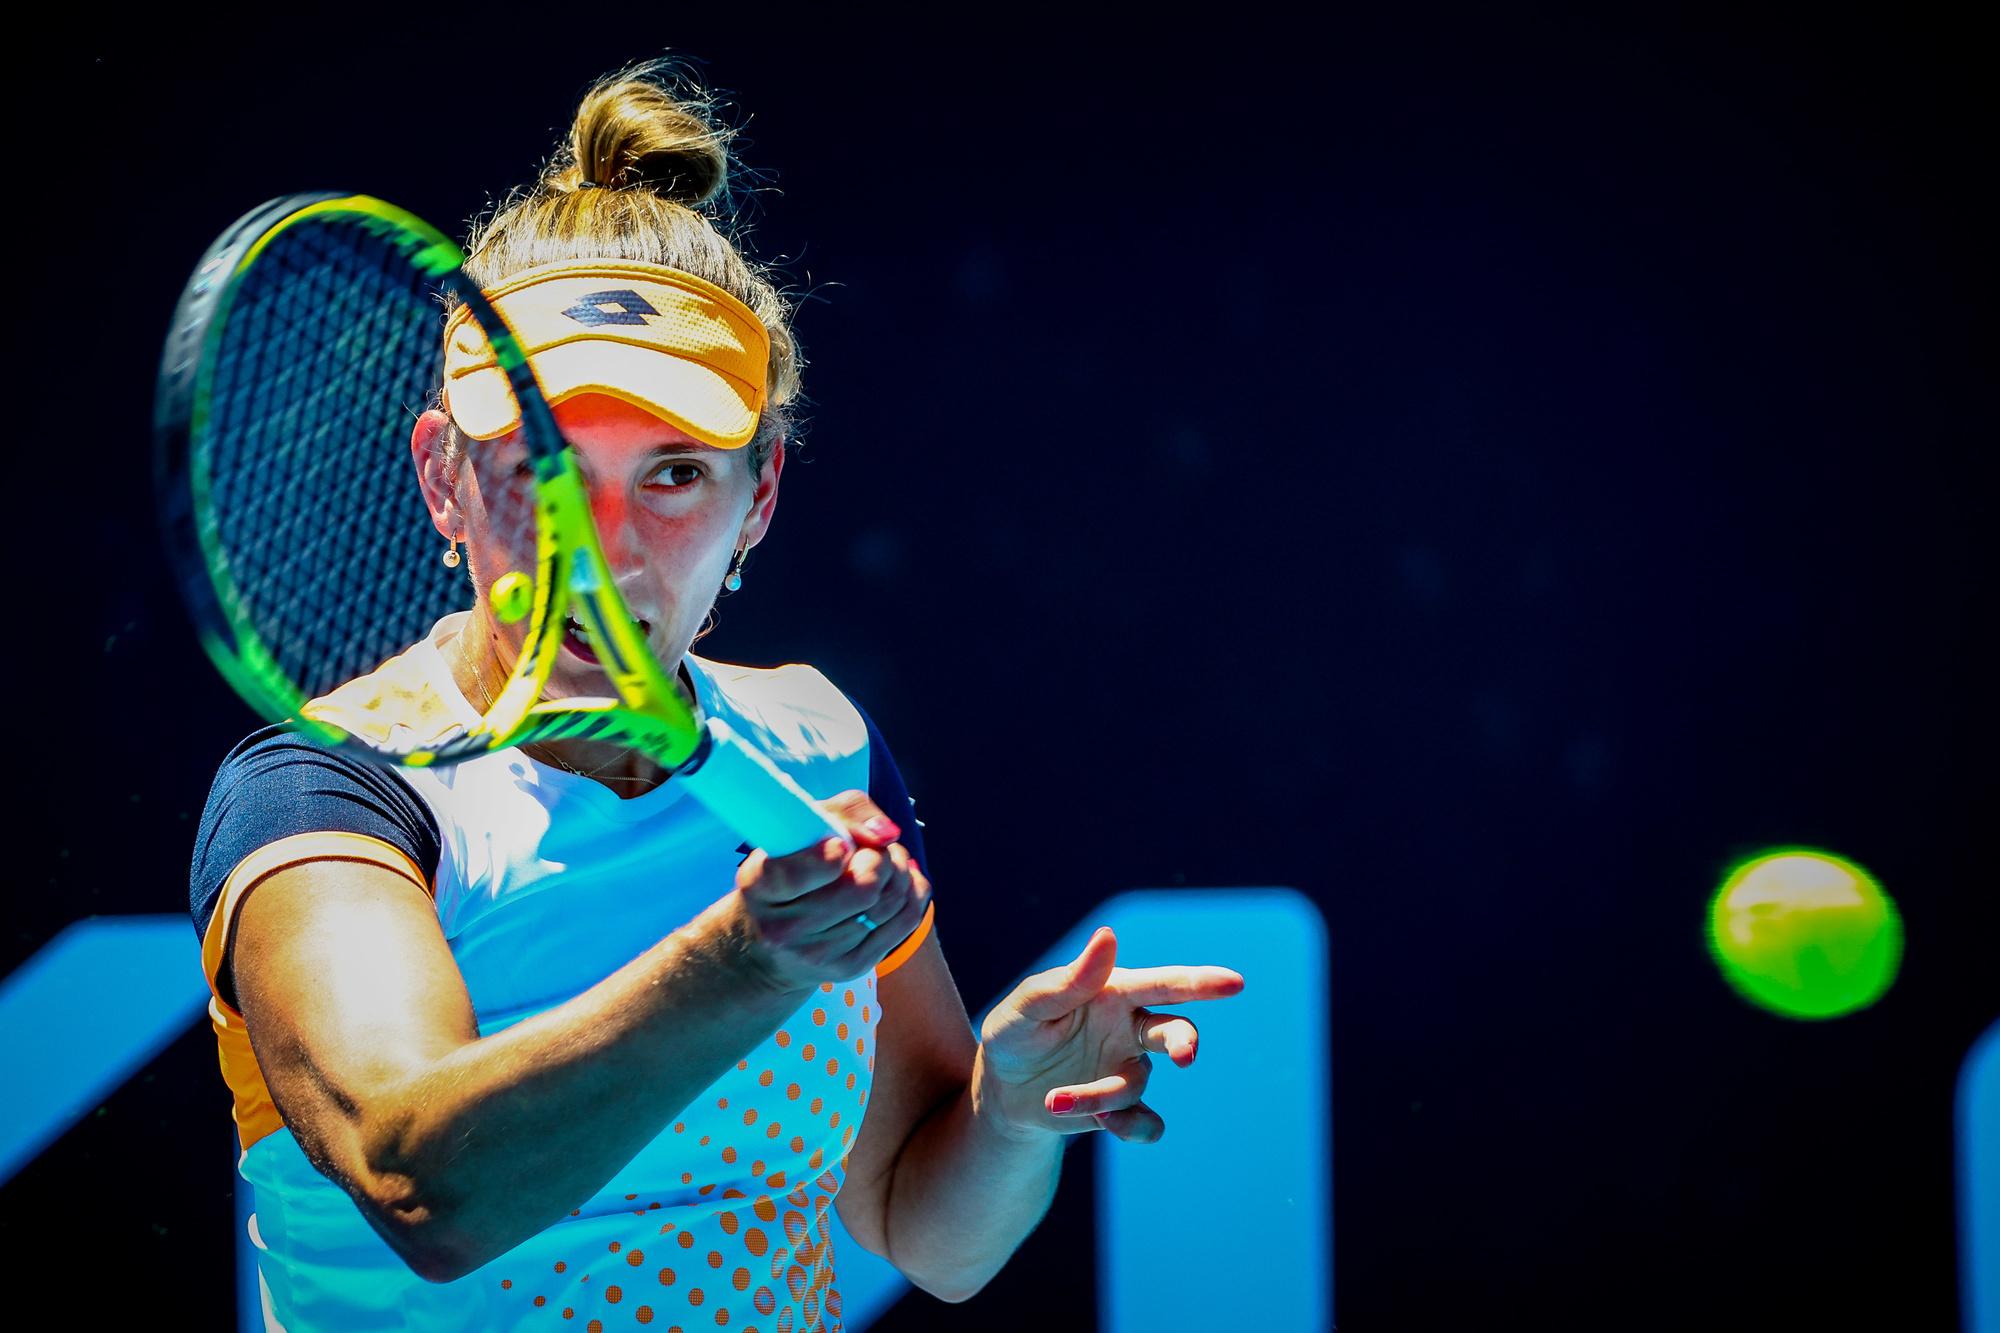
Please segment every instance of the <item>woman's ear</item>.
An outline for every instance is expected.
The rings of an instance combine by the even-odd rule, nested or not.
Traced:
[[[781,437],[766,461],[755,490],[752,503],[741,529],[737,545],[744,548],[753,547],[765,537],[772,520],[786,454],[785,443]]]
[[[440,535],[454,540],[463,538],[462,516],[456,494],[456,460],[447,459],[447,448],[451,433],[451,419],[442,411],[434,408],[423,413],[416,419],[411,440],[411,450],[426,506]]]

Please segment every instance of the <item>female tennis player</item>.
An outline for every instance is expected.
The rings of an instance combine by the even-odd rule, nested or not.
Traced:
[[[1199,1038],[1192,1020],[1149,1008],[1236,994],[1243,978],[1224,967],[1115,967],[1116,939],[1102,928],[1070,964],[1027,978],[975,1032],[941,951],[920,829],[890,753],[868,716],[814,668],[729,666],[691,653],[708,614],[772,523],[801,374],[786,301],[713,218],[730,176],[727,136],[676,70],[661,61],[605,78],[583,100],[566,151],[473,234],[468,270],[516,328],[583,470],[606,555],[649,640],[698,709],[753,738],[851,834],[787,856],[745,846],[653,763],[619,747],[571,741],[508,749],[440,770],[377,768],[275,727],[255,732],[222,763],[202,818],[191,884],[223,1074],[232,1092],[270,1329],[709,1327],[796,1331],[842,1327],[828,1207],[858,1241],[940,1300],[964,1302],[993,1277],[1050,1205],[1065,1137],[1098,1129],[1137,1144],[1159,1139],[1164,1121],[1143,1101],[1154,1052],[1191,1065]],[[492,607],[492,580],[528,560],[496,517],[515,483],[519,423],[456,353],[447,324],[444,386],[412,431],[415,473],[448,563],[465,562],[469,603],[395,658],[321,701],[331,721],[345,708],[406,714],[412,725],[476,720],[512,667],[520,631]],[[587,636],[570,625],[548,694],[611,694]]]

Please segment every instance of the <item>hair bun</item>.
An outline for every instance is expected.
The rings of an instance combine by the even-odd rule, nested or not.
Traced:
[[[485,216],[470,222],[463,273],[486,291],[535,266],[565,259],[622,259],[677,269],[725,290],[752,311],[771,338],[763,410],[745,456],[752,475],[760,475],[773,453],[795,439],[805,358],[791,327],[794,299],[779,287],[778,275],[750,258],[743,248],[732,193],[734,131],[716,111],[717,104],[677,59],[659,58],[607,75],[585,93],[567,137],[530,184],[514,188]],[[457,298],[449,297],[444,311],[449,318]]]
[[[696,210],[725,192],[728,184],[730,130],[713,122],[713,105],[675,61],[664,57],[607,76],[592,87],[579,106],[566,154],[547,180],[557,190],[597,187],[616,189],[645,186],[664,199]]]

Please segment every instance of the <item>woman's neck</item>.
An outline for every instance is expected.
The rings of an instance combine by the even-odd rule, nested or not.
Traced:
[[[667,780],[671,772],[642,753],[617,743],[582,740],[560,740],[526,743],[517,747],[536,761],[597,782],[626,800],[650,792]],[[482,715],[488,712],[509,678],[492,649],[497,637],[477,608],[467,616],[457,635],[440,645],[454,681],[469,705]],[[697,704],[682,671],[675,672],[673,682],[691,709]]]

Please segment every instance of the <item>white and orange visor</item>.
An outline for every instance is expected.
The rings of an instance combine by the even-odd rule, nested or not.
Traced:
[[[750,442],[764,406],[770,339],[762,321],[733,295],[684,271],[639,261],[591,259],[552,263],[525,270],[485,293],[516,334],[551,407],[581,394],[606,394],[635,404],[711,446],[732,450]],[[468,308],[460,307],[446,325],[444,403],[461,430],[475,441],[506,435],[520,425],[518,406],[494,352]]]

